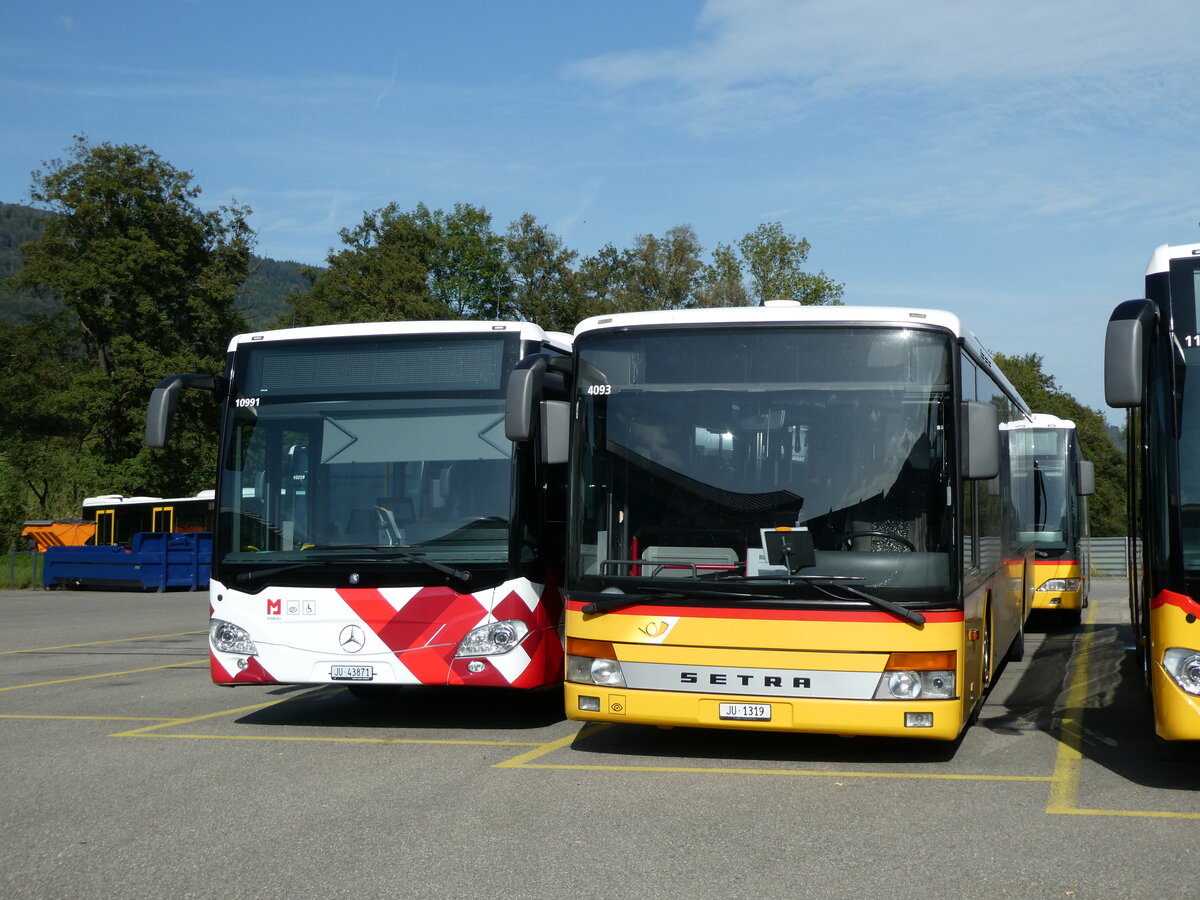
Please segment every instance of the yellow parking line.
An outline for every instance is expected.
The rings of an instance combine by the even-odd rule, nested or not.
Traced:
[[[111,737],[149,737],[171,739],[295,742],[398,744],[423,744],[444,745],[541,747],[541,743],[525,741],[486,741],[463,739],[440,739],[298,736],[294,735],[235,735],[180,733],[162,733],[167,729],[218,718],[240,715],[296,700],[299,696],[289,696],[249,705],[195,716],[155,720],[155,724],[109,735]],[[336,687],[299,695],[309,699],[332,693],[341,689]]]
[[[557,766],[537,766],[529,765],[529,761],[566,747],[570,746],[575,740],[586,737],[610,727],[609,723],[608,724],[587,725],[578,732],[557,740],[536,745],[534,749],[511,759],[498,763],[493,767],[532,768],[557,768]]]
[[[166,720],[162,720],[157,724],[111,735],[109,737],[129,737],[144,736],[151,732],[165,728],[188,724],[215,718],[219,718],[251,712],[287,702],[293,698],[285,697],[232,709],[228,709],[191,717],[182,717]]]
[[[148,672],[194,665],[208,664],[209,660],[205,658],[200,660],[173,663],[165,665],[91,675],[73,677],[49,681],[0,687],[0,692],[62,684]]]
[[[23,714],[0,714],[0,719],[62,720],[97,721],[136,721],[157,722],[170,721],[160,717],[128,716],[78,715]]]
[[[1123,817],[1194,819],[1200,818],[1200,813],[1187,813],[1164,811],[1112,810],[1082,808],[1078,806],[1078,794],[1083,754],[1084,720],[1088,691],[1090,659],[1094,637],[1093,627],[1097,616],[1097,604],[1089,606],[1086,631],[1082,635],[1067,694],[1063,720],[1060,729],[1058,750],[1046,810],[1046,814],[1057,815],[1112,816]]]
[[[1051,782],[1051,776],[1014,776],[935,773],[885,773],[870,771],[843,771],[768,769],[735,767],[673,766],[642,765],[537,763],[533,761],[611,727],[609,723],[587,725],[576,734],[543,744],[528,752],[508,760],[495,764],[495,768],[521,768],[596,771],[639,771],[661,773],[815,776],[847,778],[900,778],[934,780],[996,781],[1021,782]]]
[[[1071,675],[1058,739],[1059,743],[1053,773],[1053,780],[1046,809],[1047,814],[1057,814],[1065,812],[1076,812],[1084,733],[1083,720],[1087,699],[1091,649],[1094,638],[1094,628],[1098,607],[1094,602],[1090,606]]]
[[[949,773],[893,773],[870,771],[840,771],[818,770],[765,769],[728,767],[705,767],[622,765],[595,764],[560,764],[536,763],[519,765],[523,768],[606,771],[639,771],[659,773],[726,774],[749,775],[799,776],[875,779],[893,779],[1014,782],[1051,782],[1051,776],[1013,776]],[[498,766],[513,766],[515,762],[511,761]]]
[[[110,735],[110,737],[147,737],[171,739],[312,743],[383,744],[409,744],[476,746],[509,746],[513,747],[536,746],[530,742],[510,741],[489,741],[464,739],[336,737],[281,735],[239,735],[176,733],[150,733],[152,729],[139,729],[132,731]],[[171,722],[162,727],[170,727]]]
[[[195,631],[191,632],[172,633],[156,635],[116,638],[107,640],[51,646],[47,647],[0,651],[0,655],[8,655],[26,653],[44,652],[56,650],[78,648],[111,644],[151,640],[176,637],[202,635],[208,631]]]

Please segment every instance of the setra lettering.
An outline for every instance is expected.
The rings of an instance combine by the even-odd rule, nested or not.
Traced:
[[[788,681],[792,689],[811,689],[811,679],[806,676],[764,675],[741,673],[710,672],[705,676],[705,683],[720,686],[736,684],[748,688],[758,687],[783,689]],[[679,673],[679,683],[684,684],[700,684],[702,676],[699,672],[683,671]]]

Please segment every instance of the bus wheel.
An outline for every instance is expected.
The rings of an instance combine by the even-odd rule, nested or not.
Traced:
[[[989,606],[983,617],[983,634],[979,636],[979,640],[983,642],[983,665],[979,667],[979,695],[974,706],[967,715],[967,725],[975,725],[979,720],[979,714],[983,712],[983,702],[991,685],[991,607]]]
[[[1019,626],[1018,631],[1009,647],[1005,657],[1006,661],[1013,662],[1019,662],[1023,660],[1025,650],[1024,633],[1024,622],[1022,621]]]

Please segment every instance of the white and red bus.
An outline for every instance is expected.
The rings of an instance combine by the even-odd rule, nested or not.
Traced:
[[[529,323],[454,321],[359,324],[299,328],[239,335],[230,342],[225,376],[177,375],[162,380],[151,398],[146,437],[149,446],[165,446],[177,398],[184,387],[213,390],[223,407],[217,481],[217,514],[210,598],[211,675],[216,684],[345,684],[361,696],[379,685],[466,685],[533,688],[561,682],[563,659],[559,586],[565,551],[565,465],[544,465],[538,441],[516,448],[503,432],[507,375],[520,365],[540,367],[569,353],[569,336],[545,332]],[[548,396],[564,388],[541,378]]]

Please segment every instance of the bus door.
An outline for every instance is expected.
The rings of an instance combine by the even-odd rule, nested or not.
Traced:
[[[174,506],[159,506],[152,509],[151,532],[163,532],[170,533],[174,531]]]
[[[93,543],[97,546],[116,544],[115,521],[115,509],[97,509],[95,515],[96,530]]]

